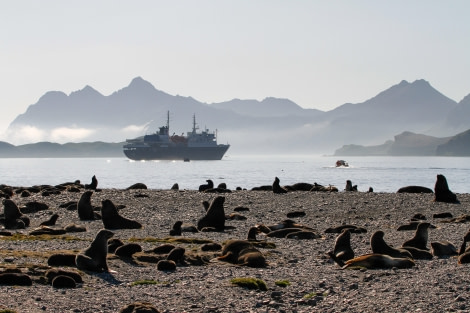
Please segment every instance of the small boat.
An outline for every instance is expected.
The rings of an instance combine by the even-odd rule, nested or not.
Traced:
[[[349,166],[347,162],[343,160],[337,160],[336,163],[336,167],[347,167]]]

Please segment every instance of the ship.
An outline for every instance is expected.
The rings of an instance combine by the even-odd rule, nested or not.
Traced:
[[[123,147],[123,151],[127,158],[138,161],[143,160],[181,160],[185,161],[196,160],[221,160],[224,155],[230,146],[229,144],[217,144],[217,134],[206,129],[203,131],[198,132],[195,115],[193,115],[193,125],[192,130],[185,135],[169,135],[169,110],[167,116],[167,122],[166,126],[159,127],[159,130],[152,134],[145,135],[134,139],[127,139]]]

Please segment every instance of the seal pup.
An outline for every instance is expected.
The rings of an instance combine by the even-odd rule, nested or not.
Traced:
[[[116,207],[112,201],[108,199],[102,201],[101,213],[102,217],[103,224],[105,229],[138,229],[142,228],[142,224],[134,220],[129,219],[120,215]]]
[[[4,213],[4,224],[6,229],[24,229],[30,225],[30,219],[21,212],[17,205],[13,200],[9,199],[3,199]]]
[[[369,269],[387,269],[396,268],[403,269],[410,268],[415,266],[415,262],[408,258],[395,258],[388,255],[382,254],[377,254],[374,253],[362,255],[357,257],[346,261],[344,266],[341,267],[344,269],[351,267],[363,267]]]
[[[354,252],[351,246],[350,237],[351,239],[351,232],[347,229],[343,229],[341,233],[340,233],[335,240],[334,250],[327,253],[331,259],[338,263],[339,262],[344,262],[350,259],[354,259]]]
[[[457,196],[449,189],[447,181],[444,175],[438,174],[437,177],[434,190],[435,196],[434,201],[436,202],[457,203],[461,203],[457,200]]]
[[[204,228],[209,227],[213,228],[218,231],[223,231],[225,227],[225,217],[224,206],[225,196],[218,196],[213,199],[208,208],[206,212],[205,216],[199,219],[197,226],[198,230],[202,230]]]
[[[179,186],[178,183],[174,183],[171,188],[171,190],[179,190]]]
[[[425,246],[427,246],[428,234],[428,229],[431,224],[427,222],[423,222],[418,224],[414,237],[408,240],[403,243],[402,247],[413,247],[424,250],[430,250]]]
[[[182,221],[176,221],[169,233],[171,237],[172,236],[181,236],[182,232],[182,228],[181,227],[183,223]]]
[[[402,187],[397,190],[397,193],[433,193],[432,189],[425,187],[421,186],[417,186],[411,185],[413,186],[408,186]]]
[[[439,241],[435,242],[430,242],[431,248],[431,254],[440,258],[442,257],[446,257],[455,255],[459,255],[456,248],[453,244],[448,241]]]
[[[85,189],[97,190],[95,189],[97,189],[98,181],[95,175],[94,174],[91,180],[91,183],[89,184],[85,184]]]
[[[57,220],[59,216],[58,214],[53,214],[49,219],[45,221],[40,223],[40,226],[53,226],[55,225]]]
[[[93,241],[90,246],[76,255],[75,262],[78,269],[86,271],[101,272],[105,271],[108,272],[108,267],[106,259],[108,251],[108,241],[114,234],[110,231],[105,229],[101,229],[98,233]]]
[[[280,181],[278,177],[275,177],[275,179],[272,185],[272,189],[273,193],[279,194],[283,193],[287,193],[288,192],[287,189],[284,188],[280,186]]]
[[[77,204],[77,208],[78,214],[80,220],[94,220],[98,218],[98,217],[94,211],[93,212],[93,207],[91,203],[91,197],[93,193],[94,192],[90,190],[86,190],[81,196]]]
[[[200,185],[198,190],[201,192],[205,191],[205,190],[214,188],[214,184],[212,180],[208,179],[207,181],[206,179],[207,184],[204,184]]]
[[[380,254],[384,254],[397,258],[412,258],[412,254],[408,251],[404,249],[397,249],[390,246],[385,242],[384,237],[384,232],[382,231],[377,231],[371,236],[370,241],[371,249],[373,253]]]
[[[463,242],[459,250],[458,263],[459,264],[465,264],[470,263],[470,248],[467,249],[466,246],[466,242],[470,241],[470,231],[468,231],[464,237],[463,240]]]

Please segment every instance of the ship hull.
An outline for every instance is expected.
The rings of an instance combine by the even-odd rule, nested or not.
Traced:
[[[218,146],[206,147],[183,147],[179,146],[173,147],[169,146],[164,148],[160,147],[138,147],[130,149],[124,149],[124,153],[129,159],[138,161],[143,160],[221,160],[225,153],[228,149],[230,145],[216,145]]]

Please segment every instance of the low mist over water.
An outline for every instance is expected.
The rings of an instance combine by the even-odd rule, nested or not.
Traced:
[[[224,181],[229,189],[240,187],[248,189],[263,185],[271,185],[276,176],[280,178],[282,186],[300,182],[317,183],[323,185],[333,185],[342,191],[348,178],[361,191],[366,191],[371,187],[377,192],[395,192],[401,187],[411,185],[425,186],[433,189],[437,173],[446,176],[451,191],[459,193],[470,193],[468,179],[470,172],[470,158],[444,157],[350,157],[346,159],[350,167],[334,167],[338,157],[297,155],[293,156],[262,156],[228,155],[220,161],[193,161],[189,162],[175,161],[131,161],[125,158],[109,158],[17,159],[0,159],[0,170],[2,174],[2,184],[17,186],[27,186],[43,184],[54,185],[69,181],[79,180],[83,183],[89,183],[94,174],[99,180],[98,188],[125,188],[137,182],[145,183],[150,189],[170,189],[174,183],[178,183],[181,189],[196,189],[208,179],[212,179],[216,185]]]

